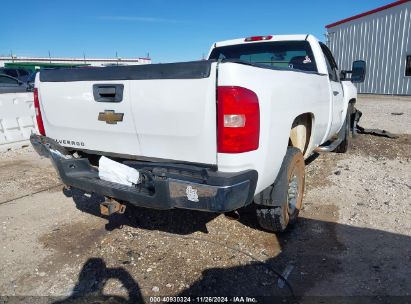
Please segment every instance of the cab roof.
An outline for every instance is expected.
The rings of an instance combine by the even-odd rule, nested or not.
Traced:
[[[250,41],[247,42],[246,39],[251,38],[253,38],[251,37],[247,37],[228,40],[217,42],[214,45],[214,47],[218,47],[232,45],[250,43],[260,43],[278,41],[301,41],[306,40],[309,36],[313,37],[312,35],[308,34],[297,34],[293,35],[276,35],[256,36],[252,36],[255,37],[271,37],[270,39],[266,39]]]

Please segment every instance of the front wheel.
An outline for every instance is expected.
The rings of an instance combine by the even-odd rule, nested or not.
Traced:
[[[299,149],[293,147],[289,147],[283,161],[280,171],[274,184],[266,189],[261,194],[261,198],[258,203],[264,205],[257,208],[257,219],[261,227],[267,230],[278,232],[284,231],[288,225],[295,222],[301,209],[305,183],[305,167],[303,155]],[[266,206],[271,204],[274,206]]]
[[[351,117],[353,110],[353,105],[349,103],[346,116],[344,123],[344,124],[341,129],[340,132],[339,136],[343,136],[343,141],[335,148],[334,152],[341,153],[346,153],[348,150],[350,146],[351,138],[350,139],[351,131]]]

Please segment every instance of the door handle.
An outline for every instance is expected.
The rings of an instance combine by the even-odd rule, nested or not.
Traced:
[[[93,94],[95,101],[100,102],[121,102],[123,98],[123,94],[124,86],[123,84],[94,84],[93,87]]]
[[[333,95],[336,96],[340,93],[337,91],[333,91]]]
[[[97,90],[98,94],[103,97],[114,97],[116,94],[116,87],[112,86],[108,86],[106,87],[98,87]]]

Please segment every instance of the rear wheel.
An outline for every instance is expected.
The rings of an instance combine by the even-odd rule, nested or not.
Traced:
[[[289,147],[283,161],[280,171],[274,184],[266,189],[257,197],[258,203],[263,205],[257,206],[257,218],[260,226],[265,229],[276,232],[281,232],[285,230],[289,224],[293,223],[297,220],[298,214],[301,209],[305,183],[305,167],[303,155],[299,149],[293,147]]]

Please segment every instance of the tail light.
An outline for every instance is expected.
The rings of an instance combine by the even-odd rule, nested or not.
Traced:
[[[258,149],[259,145],[260,125],[260,117],[258,97],[253,91],[242,87],[234,86],[219,86],[217,94],[218,104],[217,124],[218,128],[217,137],[218,147],[217,149],[219,153],[239,153],[251,151]]]
[[[38,89],[36,88],[34,88],[34,103],[36,118],[37,122],[38,130],[41,135],[45,136],[45,131],[41,113],[39,100],[38,93]]]

